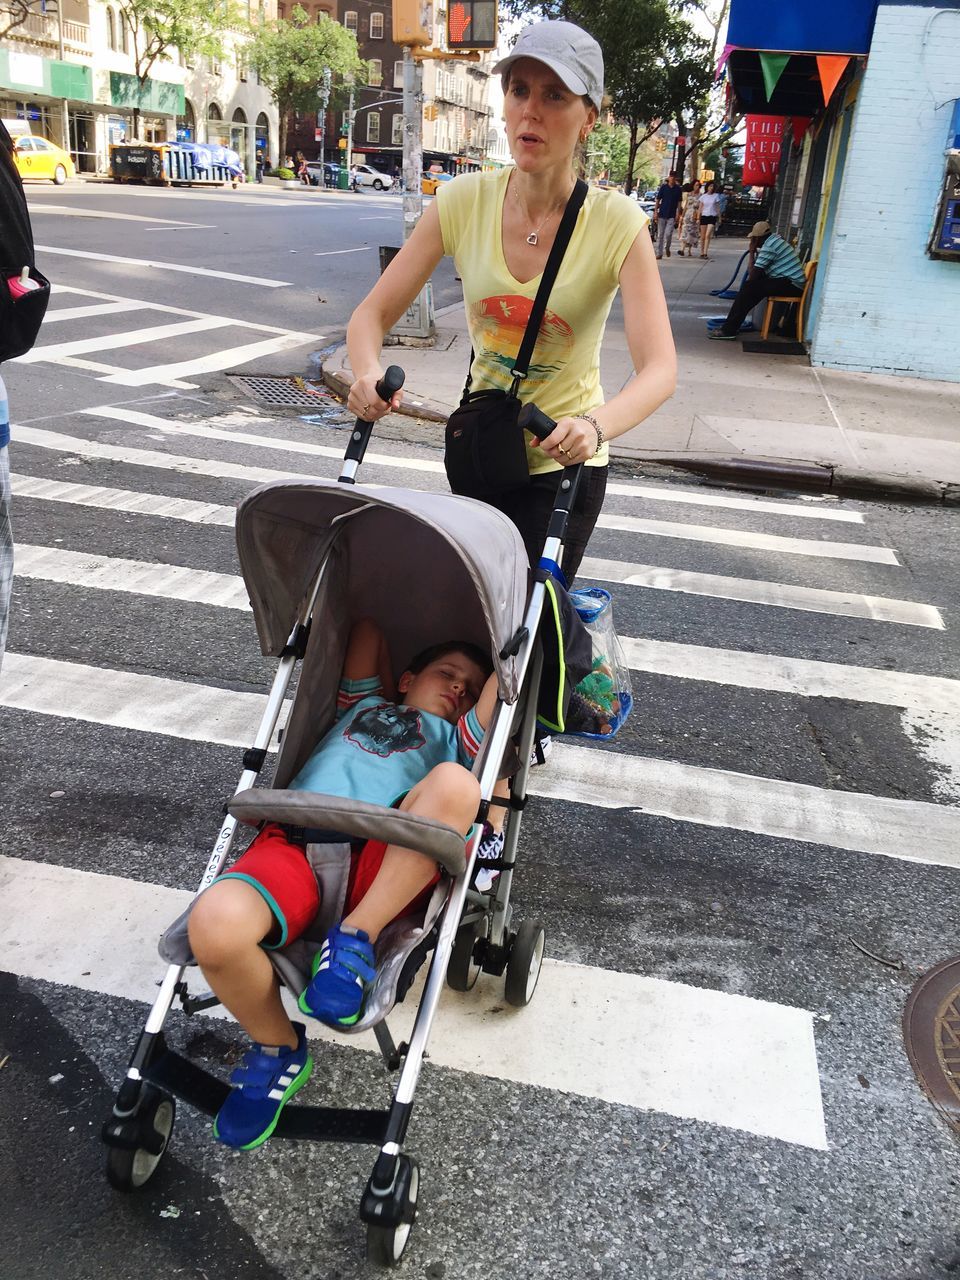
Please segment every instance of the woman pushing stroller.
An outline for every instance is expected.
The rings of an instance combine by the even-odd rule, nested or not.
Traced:
[[[289,788],[357,798],[437,820],[466,833],[476,817],[480,796],[478,781],[470,772],[498,695],[489,657],[475,645],[455,640],[418,653],[395,685],[383,634],[371,620],[362,620],[351,630],[339,691],[337,721],[313,751]],[[191,948],[211,988],[255,1042],[231,1080],[233,1087],[214,1123],[214,1135],[229,1146],[252,1150],[272,1134],[283,1106],[309,1079],[312,1069],[303,1023],[291,1023],[282,1005],[277,978],[267,952],[290,944],[313,922],[320,904],[317,883],[306,856],[304,832],[274,823],[265,827],[242,856],[199,897],[188,920]],[[435,862],[423,853],[369,840],[352,855],[345,916],[330,931],[314,961],[312,979],[299,998],[300,1009],[331,1025],[350,1026],[361,1016],[364,997],[375,976],[374,943],[386,924],[423,906],[440,874]]]

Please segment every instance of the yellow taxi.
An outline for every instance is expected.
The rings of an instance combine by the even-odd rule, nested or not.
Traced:
[[[22,179],[50,180],[58,185],[75,176],[75,164],[68,153],[45,138],[32,135],[23,135],[15,138],[15,164]]]
[[[441,172],[431,169],[431,171],[427,172],[422,175],[421,189],[423,195],[435,195],[439,185],[453,180],[453,175],[445,172]]]

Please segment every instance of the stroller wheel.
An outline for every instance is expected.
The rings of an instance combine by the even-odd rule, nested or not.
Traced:
[[[137,1115],[132,1119],[131,1142],[109,1147],[106,1164],[107,1181],[117,1190],[127,1192],[141,1189],[152,1177],[164,1155],[175,1123],[176,1107],[172,1097],[146,1084]]]
[[[404,1253],[417,1212],[417,1201],[419,1190],[419,1166],[416,1160],[406,1155],[399,1155],[396,1184],[402,1198],[400,1206],[400,1221],[394,1226],[367,1223],[367,1259],[378,1266],[393,1267],[398,1265]]]
[[[516,1007],[525,1007],[532,998],[539,978],[545,947],[545,931],[539,923],[527,921],[521,925],[513,940],[506,969],[505,996],[508,1003]]]
[[[471,990],[475,985],[482,970],[482,956],[479,961],[475,957],[479,944],[484,945],[489,929],[489,922],[485,917],[482,921],[461,926],[457,934],[451,953],[447,971],[447,983],[453,990],[464,992]]]

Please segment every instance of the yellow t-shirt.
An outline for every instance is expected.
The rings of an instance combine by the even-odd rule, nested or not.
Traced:
[[[544,319],[519,396],[524,402],[532,401],[553,419],[589,411],[605,401],[600,381],[599,356],[605,325],[617,288],[621,266],[637,235],[649,220],[636,202],[619,193],[590,186],[549,298]],[[468,328],[475,355],[471,370],[472,390],[510,388],[512,371],[541,277],[520,284],[511,274],[504,259],[501,234],[503,205],[511,168],[465,175],[437,188],[437,199],[445,253],[454,258],[463,286]],[[559,466],[531,443],[528,435],[527,456],[531,473],[559,470]],[[609,459],[606,443],[588,465],[605,465]]]

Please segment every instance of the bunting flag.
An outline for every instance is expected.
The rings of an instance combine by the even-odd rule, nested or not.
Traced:
[[[772,186],[775,182],[781,159],[783,130],[785,118],[781,116],[749,115],[745,116],[746,134],[742,181],[744,186]]]
[[[771,99],[776,86],[790,59],[790,54],[764,52],[760,51],[759,56],[768,103]]]
[[[806,117],[794,116],[791,120],[791,128],[793,144],[798,145],[801,143],[811,123],[812,117]]]
[[[850,60],[849,55],[817,55],[816,60],[819,73],[825,106],[829,103],[833,93]]]
[[[714,80],[715,84],[720,78],[731,53],[737,46],[727,43],[724,47],[718,60],[715,72]]]

